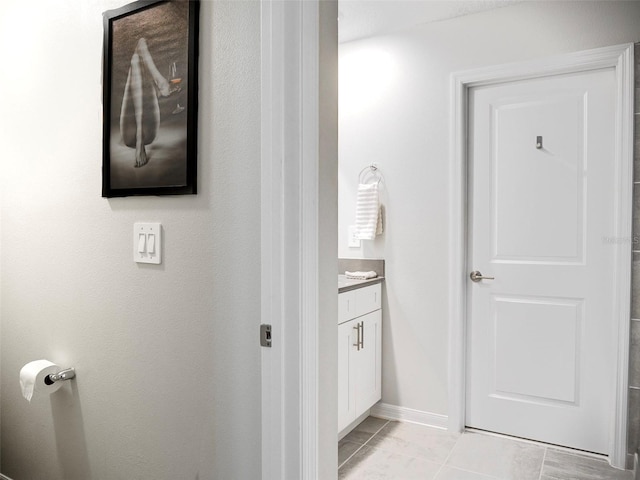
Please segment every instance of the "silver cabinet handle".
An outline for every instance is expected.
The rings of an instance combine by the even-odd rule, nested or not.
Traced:
[[[363,350],[364,348],[364,321],[360,322],[360,329],[361,333],[360,346]]]
[[[481,272],[479,271],[471,271],[470,276],[471,280],[475,282],[479,282],[482,280],[494,280],[495,278],[496,277],[483,276]]]
[[[359,351],[361,347],[360,330],[360,323],[357,324],[357,325],[352,328],[357,330],[357,339],[355,344],[352,345],[355,346],[356,346],[358,351]]]

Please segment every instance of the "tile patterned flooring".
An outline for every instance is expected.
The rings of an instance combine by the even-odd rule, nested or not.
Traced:
[[[409,423],[401,423],[369,417],[339,442],[339,480],[346,480],[526,480],[632,480],[632,472],[612,469],[604,459],[541,444],[478,432],[467,431],[462,434],[455,434],[442,430]]]

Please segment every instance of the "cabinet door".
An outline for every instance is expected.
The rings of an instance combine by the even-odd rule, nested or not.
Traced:
[[[362,346],[358,352],[356,352],[358,357],[356,379],[357,379],[355,397],[356,395],[356,417],[360,415],[381,399],[381,311],[378,310],[361,317],[355,320],[363,323],[362,335],[361,342]]]
[[[355,395],[356,383],[355,379],[356,371],[357,351],[354,345],[357,341],[357,332],[356,330],[358,322],[354,320],[338,325],[338,430],[339,432],[355,420],[356,416],[355,412],[356,402]]]

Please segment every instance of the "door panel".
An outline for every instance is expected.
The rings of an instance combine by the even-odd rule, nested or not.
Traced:
[[[492,297],[495,318],[495,344],[493,357],[495,384],[495,395],[516,400],[543,401],[550,403],[576,403],[579,381],[577,368],[580,338],[581,307],[583,302],[571,300],[513,297]]]
[[[469,281],[467,323],[467,384],[466,417],[469,426],[605,454],[613,405],[611,395],[615,365],[612,324],[614,248],[605,240],[614,231],[615,75],[612,68],[583,73],[545,77],[470,89],[469,134],[469,271],[478,270],[496,280]],[[536,148],[537,138],[542,137],[542,148]]]
[[[493,136],[492,141],[493,180],[492,217],[494,229],[494,258],[515,261],[580,261],[584,238],[583,231],[585,176],[584,154],[586,95],[569,91],[550,99],[538,100],[528,95],[504,100],[502,104],[492,105]],[[543,138],[542,149],[534,148],[538,135]],[[560,131],[563,137],[553,134]]]

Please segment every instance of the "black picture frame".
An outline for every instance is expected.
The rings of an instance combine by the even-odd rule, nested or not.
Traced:
[[[104,12],[103,93],[103,140],[102,197],[120,197],[138,195],[177,195],[197,193],[197,121],[199,0],[140,0],[117,9]]]

